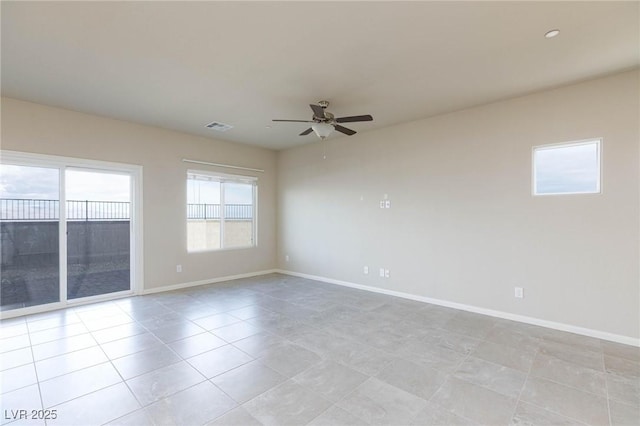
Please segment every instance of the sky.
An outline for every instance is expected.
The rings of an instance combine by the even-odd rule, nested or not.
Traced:
[[[211,181],[187,179],[187,202],[190,204],[220,204],[220,183]],[[252,204],[253,197],[252,194],[252,185],[246,184],[231,183],[227,182],[225,185],[225,204]]]
[[[59,199],[59,186],[58,169],[49,168],[7,165],[1,165],[0,170],[0,198],[44,199],[51,200]],[[126,175],[101,172],[67,169],[65,174],[66,180],[66,200],[115,201],[130,201],[130,177]],[[220,204],[220,184],[216,182],[195,180],[189,179],[187,185],[188,203],[195,203]],[[227,204],[252,204],[252,185],[247,184],[225,183],[225,195]]]
[[[561,147],[547,149],[537,149],[535,153],[536,175],[536,188],[538,194],[588,192],[596,192],[598,188],[598,170],[599,166],[598,147],[596,143]]]
[[[52,169],[36,167],[28,167],[8,165],[0,165],[0,198],[16,198],[57,200],[59,182],[57,169]]]
[[[46,199],[51,200],[59,200],[59,184],[58,169],[8,165],[2,165],[0,169],[0,198]],[[67,169],[65,174],[66,180],[66,200],[117,201],[130,201],[130,179],[128,175]]]

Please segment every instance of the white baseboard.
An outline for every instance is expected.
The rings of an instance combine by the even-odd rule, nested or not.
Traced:
[[[437,305],[481,314],[549,328],[601,339],[633,346],[640,347],[640,339],[576,326],[532,317],[494,310],[448,301],[380,288],[333,279],[325,277],[278,269],[274,271],[283,274],[359,289]]]
[[[229,276],[220,277],[208,279],[177,284],[173,285],[145,289],[140,293],[143,295],[151,294],[182,289],[192,287],[232,280],[276,273],[279,271],[275,269],[265,270]]]

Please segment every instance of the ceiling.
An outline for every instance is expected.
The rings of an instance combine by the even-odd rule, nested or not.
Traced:
[[[317,141],[316,135],[297,136],[309,126],[304,123],[271,123],[271,118],[311,119],[309,104],[325,99],[331,102],[329,109],[335,116],[373,114],[374,121],[347,125],[360,132],[448,112],[632,68],[640,65],[639,2],[7,2],[1,2],[1,89],[4,96],[230,141],[279,149]],[[215,120],[234,127],[222,134],[204,126]],[[562,32],[557,38],[545,39],[544,33],[558,27]],[[349,138],[336,132],[329,138]]]

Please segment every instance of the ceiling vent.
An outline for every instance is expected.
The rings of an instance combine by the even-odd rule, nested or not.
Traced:
[[[222,132],[225,132],[233,128],[233,126],[226,124],[218,122],[213,122],[206,125],[207,128]]]

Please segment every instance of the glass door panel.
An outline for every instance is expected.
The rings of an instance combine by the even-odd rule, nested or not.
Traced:
[[[131,290],[131,285],[131,233],[131,177],[127,174],[68,168],[65,174],[65,184],[67,227],[67,300]]]
[[[60,301],[60,257],[59,242],[60,224],[59,169],[5,164],[0,166],[0,226],[1,230],[0,243],[1,258],[0,273],[0,307],[2,311],[52,303]]]

